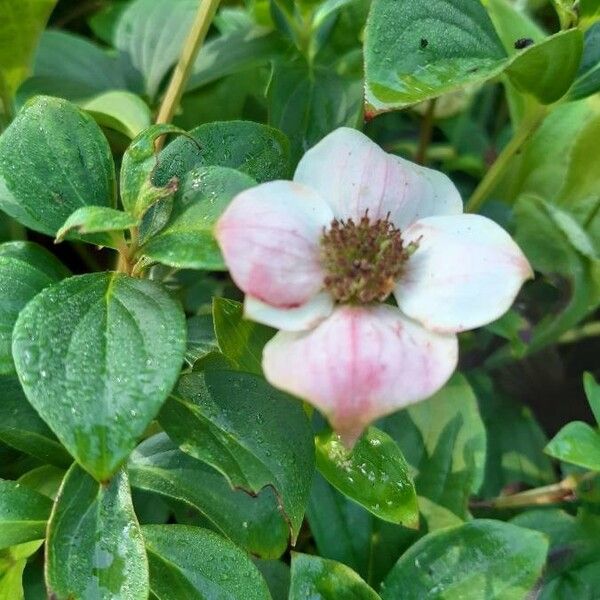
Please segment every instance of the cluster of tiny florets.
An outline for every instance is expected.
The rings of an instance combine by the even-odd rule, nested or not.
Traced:
[[[371,221],[367,212],[357,223],[352,219],[342,220],[334,219],[329,228],[324,230],[321,242],[321,262],[326,271],[325,288],[337,302],[365,304],[376,301],[384,301],[392,292],[406,261],[416,248],[416,244],[403,245],[400,231],[389,219],[389,215],[384,219]]]

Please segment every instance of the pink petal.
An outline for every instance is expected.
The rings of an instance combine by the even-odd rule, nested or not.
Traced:
[[[388,213],[396,226],[403,229],[416,220],[427,216],[445,214],[460,214],[462,210],[462,200],[455,186],[447,176],[440,172],[425,168],[385,152],[361,132],[348,128],[339,128],[327,136],[305,154],[298,165],[294,180],[313,188],[329,203],[338,218],[361,218],[367,209],[372,219],[385,218]]]
[[[349,445],[355,441],[368,424],[382,416],[430,396],[446,382],[456,367],[458,351],[456,336],[432,333],[404,317],[397,308],[387,305],[369,307],[343,306],[336,308],[331,316],[311,331],[302,333],[279,332],[265,347],[263,355],[263,368],[267,379],[273,385],[306,400],[323,412]]]
[[[301,331],[313,328],[330,315],[333,309],[333,301],[329,293],[321,292],[305,303],[295,308],[276,308],[246,294],[244,305],[245,316],[249,319],[279,329],[287,331]]]
[[[418,248],[408,261],[406,271],[396,288],[395,295],[401,311],[422,323],[426,328],[441,332],[457,332],[478,327],[497,319],[510,308],[524,281],[534,276],[525,256],[506,231],[489,219],[478,215],[432,217],[420,220],[408,229],[402,237],[407,242],[418,240]]]
[[[305,303],[321,289],[324,276],[319,260],[319,241],[324,227],[329,225],[333,217],[330,208],[315,192],[300,184],[284,181],[276,181],[266,183],[244,191],[235,197],[217,223],[216,236],[233,279],[242,290],[257,299],[280,308],[296,307]]]

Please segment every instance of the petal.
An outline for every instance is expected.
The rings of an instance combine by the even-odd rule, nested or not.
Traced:
[[[276,181],[266,183],[244,191],[235,197],[217,223],[216,236],[233,279],[243,291],[260,300],[277,307],[295,307],[305,303],[321,289],[324,275],[319,259],[319,240],[324,227],[330,224],[333,216],[329,207],[315,192],[299,184],[283,181]]]
[[[343,306],[336,308],[331,316],[311,331],[302,333],[279,332],[265,347],[263,355],[263,367],[266,377],[271,384],[306,400],[323,412],[348,444],[352,444],[368,424],[378,418],[431,395],[445,383],[456,367],[458,351],[456,336],[432,333],[404,317],[397,308],[387,305],[372,307]]]
[[[396,288],[395,295],[400,309],[406,314],[422,323],[426,328],[442,332],[457,332],[481,326],[498,318],[509,309],[524,281],[533,276],[531,268],[523,253],[507,232],[489,219],[478,215],[432,217],[420,220],[408,229],[402,237],[407,242],[419,240],[417,249],[408,261],[406,271]]]
[[[249,319],[279,329],[287,331],[301,331],[313,328],[330,315],[333,309],[333,301],[329,293],[321,292],[305,303],[295,308],[276,308],[248,295],[245,297],[244,308],[245,316]]]
[[[367,209],[372,219],[385,218],[388,213],[396,226],[402,230],[418,219],[433,215],[462,213],[462,201],[459,193],[449,178],[444,174],[415,164],[396,156],[388,154],[361,132],[348,128],[339,128],[327,136],[305,154],[298,165],[293,180],[314,188],[331,206],[337,218],[361,218]]]

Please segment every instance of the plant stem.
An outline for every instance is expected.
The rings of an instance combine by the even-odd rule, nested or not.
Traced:
[[[473,193],[466,205],[466,212],[477,212],[484,204],[497,185],[509,166],[513,157],[519,153],[541,124],[548,113],[548,109],[544,106],[539,105],[530,114],[524,118],[519,127],[510,141],[504,148],[496,160],[490,168]]]
[[[421,122],[420,137],[418,149],[415,156],[415,160],[418,164],[425,165],[427,161],[427,151],[432,138],[434,117],[436,102],[436,97],[428,102],[427,109],[425,114]]]
[[[156,121],[158,123],[170,123],[183,93],[192,69],[193,64],[208,31],[219,4],[219,0],[200,0],[200,4],[190,31],[184,45],[178,62],[172,76],[167,90],[160,107]]]
[[[600,336],[600,321],[594,321],[577,328],[574,328],[566,332],[559,338],[558,343],[564,344],[573,343],[587,338]]]

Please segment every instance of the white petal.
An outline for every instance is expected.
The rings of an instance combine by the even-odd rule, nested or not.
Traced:
[[[524,281],[532,277],[533,273],[527,259],[508,233],[491,220],[478,215],[432,217],[420,220],[408,229],[402,236],[407,243],[418,240],[418,248],[408,261],[406,270],[396,288],[395,295],[401,310],[430,329],[442,332],[457,332],[478,327],[497,319],[509,309]]]
[[[367,210],[372,219],[385,218],[388,213],[396,226],[403,229],[418,219],[431,215],[458,214],[462,213],[462,200],[456,188],[449,178],[442,173],[417,165],[399,157],[388,154],[361,132],[348,128],[339,128],[327,136],[305,154],[298,165],[294,180],[313,188],[331,205],[336,217],[357,219],[363,216]]]
[[[263,355],[263,367],[266,377],[271,384],[306,400],[323,412],[348,444],[352,444],[368,424],[380,417],[432,395],[446,382],[456,367],[458,351],[456,336],[436,334],[405,318],[397,308],[386,305],[372,307],[343,306],[336,308],[332,315],[311,331],[301,333],[279,332],[265,347]]]
[[[329,293],[321,292],[302,305],[295,308],[277,308],[247,295],[244,302],[244,311],[247,318],[281,330],[290,331],[301,331],[313,328],[330,315],[333,309],[333,301]]]
[[[217,223],[216,236],[233,279],[243,291],[262,301],[277,307],[296,307],[305,303],[321,289],[324,275],[319,258],[319,241],[324,227],[330,224],[333,216],[329,207],[315,192],[300,184],[283,181],[276,181],[263,184],[244,191],[235,197]]]

